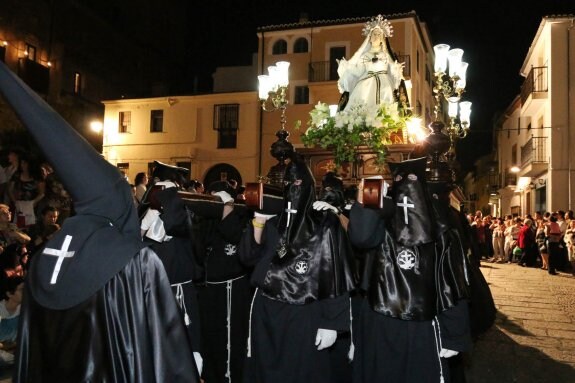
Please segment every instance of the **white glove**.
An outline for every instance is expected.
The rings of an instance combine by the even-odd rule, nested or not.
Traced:
[[[230,202],[233,202],[234,200],[229,193],[228,193],[224,191],[220,191],[218,192],[211,193],[217,196],[226,204]]]
[[[267,221],[268,220],[276,216],[275,214],[264,214],[256,212],[254,212],[254,217],[257,218],[262,218]]]
[[[198,352],[193,352],[193,356],[196,364],[199,375],[201,376],[203,368],[203,359],[200,353]]]
[[[459,353],[460,352],[443,348],[442,348],[440,352],[440,357],[445,358],[449,358],[459,354]]]
[[[337,338],[337,331],[333,330],[319,328],[317,332],[315,344],[318,350],[322,350],[330,347],[334,344]]]
[[[313,209],[319,211],[331,210],[332,211],[337,214],[339,214],[339,210],[334,206],[324,201],[315,201],[313,204]]]

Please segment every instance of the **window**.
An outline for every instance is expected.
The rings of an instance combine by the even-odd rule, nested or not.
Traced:
[[[294,98],[294,104],[309,104],[309,90],[308,86],[295,86],[294,91],[295,91]]]
[[[117,163],[117,165],[116,165],[120,172],[126,179],[126,181],[129,181],[129,163]]]
[[[518,164],[517,159],[517,144],[512,145],[511,160],[512,165],[516,165]]]
[[[76,95],[81,95],[82,87],[82,77],[80,73],[79,72],[75,72],[74,75],[74,88],[73,93]]]
[[[337,72],[338,66],[338,60],[346,56],[346,46],[335,46],[330,48],[329,55],[330,59],[329,64],[329,79],[323,79],[320,81],[331,80],[336,80],[340,77]]]
[[[237,144],[237,133],[239,122],[239,104],[223,104],[214,106],[214,125],[213,129],[218,131],[218,148],[236,148]]]
[[[294,46],[294,53],[303,53],[308,52],[308,42],[306,38],[299,38],[295,41]]]
[[[36,61],[36,47],[32,45],[28,44],[26,44],[26,55],[29,60]]]
[[[119,112],[119,133],[129,133],[131,128],[131,114],[130,110],[125,112]]]
[[[419,74],[420,57],[420,54],[418,49],[416,52],[416,70]]]
[[[287,53],[287,43],[285,40],[281,39],[274,43],[272,50],[272,54],[274,55],[285,54]]]
[[[163,110],[153,110],[152,109],[150,119],[151,117],[150,124],[150,132],[154,133],[157,132],[163,132]]]
[[[517,135],[521,134],[520,133],[521,125],[521,119],[519,116],[517,119]]]

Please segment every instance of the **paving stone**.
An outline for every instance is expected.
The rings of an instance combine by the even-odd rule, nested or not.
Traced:
[[[575,383],[575,278],[562,272],[559,276],[551,276],[539,269],[518,267],[514,264],[488,264],[481,269],[490,287],[498,311],[496,317],[495,325],[485,333],[481,335],[475,343],[473,351],[467,355],[466,370],[466,383],[525,383],[548,382]]]

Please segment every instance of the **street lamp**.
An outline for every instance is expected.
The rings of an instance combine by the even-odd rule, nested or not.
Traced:
[[[90,129],[94,132],[100,134],[103,130],[103,125],[101,121],[98,120],[94,120],[90,122]]]
[[[465,90],[466,86],[466,74],[468,67],[468,63],[462,61],[464,50],[457,48],[451,48],[446,44],[438,44],[434,46],[435,58],[434,68],[435,84],[433,89],[434,95],[436,101],[434,111],[435,121],[439,121],[442,117],[442,112],[443,100],[447,101],[448,105],[447,114],[449,118],[449,125],[445,126],[445,131],[450,140],[450,148],[449,150],[452,161],[455,157],[455,144],[460,138],[464,138],[468,134],[470,126],[471,102],[467,101],[461,101],[461,97]]]
[[[280,129],[275,134],[278,140],[271,145],[270,154],[278,160],[278,164],[272,166],[267,176],[269,183],[283,187],[283,177],[286,165],[284,161],[294,153],[293,145],[288,141],[289,133],[285,128],[286,120],[286,109],[288,104],[287,93],[289,82],[289,70],[290,63],[286,61],[281,61],[273,65],[268,67],[268,75],[258,75],[259,87],[258,92],[262,110],[266,112],[272,112],[280,109]]]
[[[470,126],[471,102],[461,101],[461,97],[465,90],[466,84],[466,72],[468,68],[468,63],[462,61],[463,50],[458,48],[451,49],[448,44],[439,44],[434,46],[435,57],[434,68],[434,80],[433,92],[435,100],[434,113],[434,120],[429,126],[432,131],[425,140],[426,151],[430,158],[428,165],[428,180],[435,182],[454,182],[454,173],[452,168],[455,157],[455,146],[457,141],[468,134]],[[447,110],[448,124],[444,123],[445,115],[443,105],[447,103]]]

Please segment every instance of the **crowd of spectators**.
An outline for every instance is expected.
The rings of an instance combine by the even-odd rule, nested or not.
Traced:
[[[16,339],[16,326],[20,310],[21,292],[30,257],[58,230],[63,220],[73,214],[73,204],[71,198],[49,164],[37,160],[24,151],[16,148],[11,148],[0,153],[0,366],[12,364],[14,359],[13,353]]]
[[[474,214],[468,214],[468,219],[477,242],[480,259],[487,262],[504,263],[515,263],[524,267],[538,267],[547,271],[551,275],[557,275],[557,271],[575,274],[575,219],[573,211],[559,211],[529,214],[523,217],[511,215],[501,217],[483,216],[482,212],[478,211]]]

